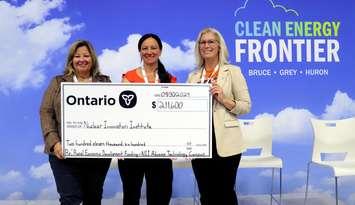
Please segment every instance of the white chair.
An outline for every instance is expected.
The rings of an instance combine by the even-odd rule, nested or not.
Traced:
[[[173,161],[173,168],[190,168],[192,170],[191,160],[179,159],[181,158],[174,160]],[[199,195],[197,189],[197,183],[195,179],[193,179],[193,184],[194,188],[193,191],[193,205],[199,205]]]
[[[273,156],[272,151],[272,128],[273,120],[270,118],[259,118],[252,120],[240,119],[240,125],[242,132],[244,142],[246,143],[247,149],[261,149],[260,155],[251,155],[253,156],[246,155],[242,155],[240,163],[239,168],[272,168],[272,176],[270,200],[270,204],[272,204],[274,199],[276,203],[281,204],[282,188],[282,168],[283,164],[282,159],[277,157]],[[274,172],[275,168],[279,170],[279,202],[274,196]]]
[[[308,163],[307,172],[306,188],[304,204],[306,204],[307,200],[308,193],[309,175],[310,167],[311,163],[321,166],[331,168],[333,172],[335,179],[335,185],[336,205],[338,205],[338,177],[347,176],[355,176],[355,117],[341,120],[323,120],[311,119],[313,129],[314,137],[313,145],[312,160]],[[334,155],[343,155],[343,159],[331,160],[323,160],[322,158],[325,154]]]

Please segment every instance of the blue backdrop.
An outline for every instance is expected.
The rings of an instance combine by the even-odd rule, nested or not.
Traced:
[[[0,1],[0,105],[1,109],[0,126],[0,200],[29,200],[56,199],[57,195],[51,171],[47,162],[47,156],[42,154],[43,146],[39,120],[39,107],[42,96],[52,76],[62,73],[69,44],[78,39],[89,39],[95,46],[103,73],[110,75],[115,82],[119,82],[122,72],[139,65],[140,61],[136,46],[139,38],[142,34],[149,32],[157,33],[164,42],[161,60],[171,72],[178,77],[178,82],[185,82],[187,75],[194,67],[193,49],[198,32],[205,27],[215,27],[224,35],[230,54],[230,62],[241,66],[249,87],[253,104],[251,112],[242,118],[266,116],[274,118],[274,154],[284,159],[284,190],[286,198],[298,197],[300,204],[305,188],[306,164],[311,157],[312,133],[309,118],[330,119],[340,119],[355,116],[355,88],[354,84],[355,68],[353,46],[355,42],[354,38],[355,2],[342,0],[338,1],[325,0],[301,1],[273,0],[227,0],[223,1],[201,0],[188,1],[144,0],[97,1],[33,0]],[[267,204],[268,201],[259,203],[257,195],[269,193],[271,170],[240,170],[238,174],[238,190],[241,195],[255,196],[243,204]],[[314,169],[310,191],[331,204],[334,203],[333,179],[329,170]],[[174,197],[190,197],[192,193],[192,185],[193,173],[188,169],[175,171],[174,186]],[[340,180],[339,184],[341,191],[340,198],[343,204],[355,204],[355,178],[348,177]],[[104,198],[114,198],[121,194],[121,185],[117,171],[112,169],[107,177],[104,193]]]

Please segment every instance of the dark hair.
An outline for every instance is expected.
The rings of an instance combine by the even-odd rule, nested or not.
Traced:
[[[159,58],[158,60],[158,66],[157,71],[158,69],[158,75],[161,83],[170,83],[171,81],[171,77],[170,73],[167,72],[164,66],[161,62]],[[141,51],[142,44],[146,39],[151,38],[155,39],[157,42],[160,49],[161,51],[162,49],[162,42],[160,38],[156,34],[150,33],[146,33],[148,34],[144,34],[139,40],[138,43],[138,50]]]

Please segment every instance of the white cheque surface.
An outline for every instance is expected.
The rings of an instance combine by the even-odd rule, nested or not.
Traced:
[[[211,128],[212,117],[210,111],[212,102],[209,90],[209,85],[203,84],[130,84],[86,83],[62,83],[62,144],[65,158],[111,158],[115,157],[132,158],[178,158],[182,157],[197,158],[206,158],[211,157]]]

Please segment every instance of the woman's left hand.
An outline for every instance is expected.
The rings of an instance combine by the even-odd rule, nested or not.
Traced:
[[[212,86],[210,90],[210,91],[213,96],[219,103],[223,104],[224,95],[223,90],[217,83],[216,80],[212,80],[211,83],[212,81]]]

